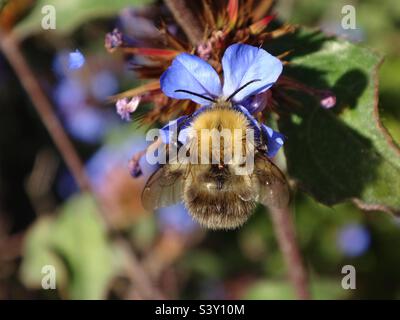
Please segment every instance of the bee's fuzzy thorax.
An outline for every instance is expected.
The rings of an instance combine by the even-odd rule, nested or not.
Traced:
[[[196,137],[199,154],[205,155],[210,158],[211,161],[214,156],[215,147],[220,150],[219,156],[221,157],[221,161],[224,156],[234,156],[235,151],[246,152],[247,148],[246,141],[246,133],[249,126],[249,123],[246,117],[243,113],[237,111],[230,107],[217,105],[199,114],[193,121],[191,125],[192,132]],[[225,141],[220,138],[219,144],[215,145],[215,138],[217,137],[213,132],[214,129],[226,135],[227,131],[230,136],[229,142]],[[206,154],[202,151],[206,149],[210,150]],[[239,136],[237,136],[237,130],[239,130]]]
[[[233,130],[238,129],[246,130],[249,124],[247,119],[242,113],[238,112],[231,108],[226,108],[217,106],[202,113],[196,117],[192,124],[192,128],[199,132],[203,129],[207,129],[222,128]]]

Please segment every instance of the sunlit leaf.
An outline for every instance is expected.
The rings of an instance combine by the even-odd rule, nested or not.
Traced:
[[[309,192],[322,202],[330,205],[350,199],[355,199],[362,207],[398,213],[400,209],[400,150],[382,125],[379,116],[377,96],[377,71],[382,59],[379,55],[363,47],[339,40],[324,40],[313,43],[308,39],[311,44],[304,43],[302,47],[312,49],[303,52],[293,59],[293,64],[288,70],[292,76],[314,88],[323,89],[331,88],[337,97],[337,105],[330,110],[322,109],[316,100],[305,96],[296,97],[302,102],[302,107],[295,109],[293,114],[280,120],[280,130],[288,137],[285,146],[289,174],[298,181],[300,186]]]
[[[81,299],[100,299],[105,298],[110,281],[114,274],[116,266],[114,260],[112,248],[107,239],[104,227],[96,211],[96,207],[92,198],[88,196],[78,196],[69,200],[55,219],[43,218],[36,223],[26,239],[25,256],[22,267],[22,279],[28,286],[40,288],[42,276],[41,269],[43,265],[55,265],[57,277],[57,285],[65,294],[64,298]]]
[[[24,257],[20,270],[20,276],[22,281],[27,287],[34,288],[41,288],[41,285],[44,274],[42,274],[42,268],[47,265],[55,266],[56,274],[56,285],[60,287],[64,287],[67,280],[67,271],[62,261],[53,250],[51,237],[52,227],[54,223],[54,219],[50,217],[43,217],[37,221],[37,222],[29,232],[25,240]]]

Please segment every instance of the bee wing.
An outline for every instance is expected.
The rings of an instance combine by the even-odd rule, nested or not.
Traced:
[[[142,192],[142,203],[144,208],[149,211],[155,210],[162,207],[168,206],[181,201],[183,186],[184,169],[180,168],[172,171],[167,165],[160,168],[150,176]]]
[[[273,164],[267,157],[263,156],[257,156],[255,164],[255,175],[257,180],[258,188],[258,192],[257,201],[264,205],[268,207],[281,207],[286,206],[289,202],[290,197],[290,193],[288,185],[285,177],[278,167]]]

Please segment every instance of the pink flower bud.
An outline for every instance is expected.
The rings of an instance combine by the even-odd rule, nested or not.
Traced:
[[[141,99],[139,96],[135,96],[128,102],[128,98],[119,99],[116,103],[116,110],[123,120],[129,121],[131,120],[130,116],[137,108],[139,104]]]
[[[323,108],[328,109],[329,109],[335,106],[336,104],[336,96],[330,91],[325,91],[321,96],[320,104]]]

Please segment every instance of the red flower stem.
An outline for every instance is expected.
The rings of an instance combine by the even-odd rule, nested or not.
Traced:
[[[107,209],[102,201],[93,190],[77,152],[64,130],[60,122],[54,112],[53,108],[39,84],[36,77],[24,57],[17,42],[12,34],[8,34],[0,30],[0,48],[10,65],[14,70],[23,87],[29,96],[33,105],[65,162],[78,185],[82,191],[89,192],[93,195],[99,208],[99,213],[108,231],[112,231],[113,227],[107,215]],[[129,247],[124,238],[118,235],[113,235],[116,242],[127,257],[129,266],[127,274],[131,281],[135,286],[140,296],[147,299],[158,299],[163,298],[162,293],[152,283],[146,272],[142,267],[134,253]]]
[[[291,209],[287,206],[283,208],[269,208],[270,213],[278,243],[283,254],[289,274],[289,278],[295,289],[296,295],[298,299],[310,299],[310,295],[308,285],[307,273],[304,267],[295,233],[295,228],[292,217]]]
[[[278,85],[279,85],[288,89],[300,91],[302,91],[312,96],[318,97],[326,91],[322,90],[321,90],[313,88],[298,81],[293,78],[290,78],[285,76],[281,76],[278,81]]]

